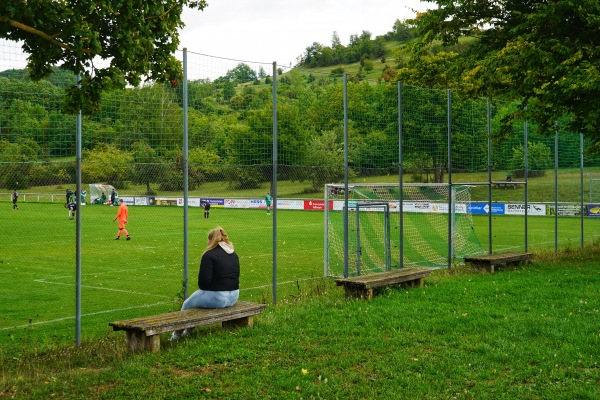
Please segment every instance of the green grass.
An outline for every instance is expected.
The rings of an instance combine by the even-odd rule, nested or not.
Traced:
[[[0,361],[0,396],[28,399],[135,398],[143,399],[202,398],[277,399],[592,399],[600,398],[600,297],[597,261],[600,256],[599,246],[591,246],[584,251],[566,251],[556,258],[540,255],[529,266],[504,268],[492,275],[463,268],[434,271],[422,288],[384,290],[370,302],[344,299],[342,290],[325,280],[312,283],[297,301],[288,300],[267,308],[265,313],[256,317],[254,329],[224,330],[214,327],[199,330],[179,343],[164,343],[160,353],[130,354],[125,351],[124,335],[120,332],[107,334],[102,339],[85,341],[79,349],[72,346],[41,350],[33,345],[18,353],[3,348]]]
[[[116,207],[102,206],[83,206],[82,211],[81,263],[82,267],[82,325],[85,334],[93,335],[105,330],[107,320],[166,311],[179,307],[183,274],[183,207],[130,207],[130,220],[127,226],[133,240],[114,241],[118,228],[117,223],[112,221],[116,213]],[[9,228],[0,230],[0,265],[5,277],[0,282],[0,343],[28,336],[53,338],[59,336],[71,337],[75,304],[75,221],[67,219],[67,210],[58,204],[22,203],[18,211],[14,211],[7,205],[0,210],[0,217]],[[272,300],[272,218],[263,211],[226,209],[213,207],[209,220],[203,220],[200,208],[189,209],[189,248],[188,271],[190,293],[197,288],[196,278],[201,254],[206,244],[206,233],[219,224],[227,230],[242,260],[241,299],[263,302]],[[323,276],[323,214],[318,212],[287,211],[278,213],[279,231],[279,249],[277,281],[280,285],[280,296],[284,297],[297,292],[295,281]]]
[[[117,208],[106,206],[84,206],[82,211],[81,267],[82,335],[89,338],[101,336],[106,330],[108,321],[168,311],[179,308],[183,275],[183,207],[130,207],[130,222],[128,226],[132,241],[114,241],[118,225],[112,221]],[[67,220],[67,211],[59,204],[35,203],[21,203],[19,211],[12,210],[9,203],[3,203],[0,213],[5,229],[0,230],[0,265],[4,278],[0,280],[0,344],[18,348],[32,339],[51,346],[56,343],[72,343],[74,335],[76,263],[75,254],[75,221]],[[209,220],[203,220],[200,208],[191,208],[189,218],[188,294],[195,290],[198,265],[208,231],[219,224],[228,231],[242,260],[241,299],[269,303],[272,299],[272,218],[263,211],[227,209],[214,207]],[[278,216],[277,281],[277,298],[282,301],[299,296],[310,280],[323,276],[323,213],[312,211],[280,211]],[[494,217],[493,251],[523,250],[524,236],[524,222],[523,217]],[[554,248],[554,219],[549,217],[530,217],[529,249],[537,251]],[[579,218],[561,218],[559,222],[559,248],[579,248]],[[487,217],[474,216],[475,232],[483,248],[487,250]],[[600,219],[586,218],[586,244],[597,241]]]
[[[189,192],[190,197],[224,197],[263,198],[266,192],[270,191],[269,183],[263,183],[259,188],[239,190],[231,188],[226,182],[208,182]],[[561,169],[559,173],[558,196],[560,202],[580,202],[580,169]],[[554,202],[554,170],[548,170],[544,176],[528,179],[528,198],[530,202]],[[279,198],[301,198],[322,199],[324,195],[322,189],[315,192],[311,191],[312,185],[309,181],[278,181],[277,186],[277,193]],[[514,189],[505,190],[494,188],[492,192],[492,200],[498,202],[524,202],[524,189],[521,185]],[[48,186],[36,186],[20,192],[25,193],[33,193],[52,194],[56,195],[57,201],[62,201],[66,187],[74,189],[74,185],[52,185]],[[475,173],[453,173],[452,177],[453,183],[472,182],[488,182],[487,172],[477,172]],[[350,180],[350,183],[398,183],[398,175],[358,177]],[[118,190],[122,196],[140,196],[145,195],[146,185],[131,185],[126,189]],[[481,185],[472,187],[472,201],[487,201],[487,186]],[[590,195],[589,173],[599,174],[600,168],[586,168],[584,179],[584,201],[588,201]],[[157,192],[157,196],[182,196],[182,193],[160,191],[154,186],[150,187]],[[505,178],[505,171],[495,171],[492,175],[492,180],[502,182]],[[9,201],[12,192],[7,191],[2,194],[1,200]],[[405,182],[412,182],[410,174],[405,174]]]

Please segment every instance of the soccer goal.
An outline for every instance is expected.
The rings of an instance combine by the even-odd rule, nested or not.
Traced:
[[[112,185],[104,184],[89,184],[89,194],[88,194],[91,204],[103,204],[107,202],[110,198],[111,193],[114,188]]]
[[[403,202],[400,208],[400,186],[396,184],[353,184],[348,187],[348,277],[399,268],[401,251],[403,255],[403,266],[421,266],[434,268],[447,266],[449,257],[453,259],[485,253],[474,232],[472,217],[468,212],[468,204],[471,199],[471,187],[463,185],[433,184],[403,184]],[[343,276],[345,268],[344,261],[344,184],[326,184],[325,189],[325,198],[328,205],[325,209],[325,273],[329,276]],[[449,213],[449,204],[453,207]]]
[[[594,176],[590,173],[590,200],[589,198],[590,203],[599,203],[600,201],[600,177],[598,176]]]

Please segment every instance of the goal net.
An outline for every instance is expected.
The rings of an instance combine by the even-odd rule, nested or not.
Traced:
[[[596,176],[597,177],[593,177],[591,173],[590,176],[590,197],[589,202],[592,203],[599,203],[600,201],[600,177]]]
[[[89,200],[91,204],[104,204],[110,199],[111,193],[114,188],[112,185],[104,184],[89,184],[89,192],[87,195]]]
[[[399,205],[400,189],[399,184],[353,184],[348,187],[348,276],[352,276],[400,268],[400,240],[402,240],[403,266],[440,267],[447,266],[449,257],[453,259],[473,255],[485,253],[475,234],[471,215],[467,213],[469,203],[471,199],[471,187],[463,185],[433,184],[403,184],[402,235],[400,231],[401,214]],[[340,184],[326,184],[325,189],[326,208],[325,217],[325,271],[328,276],[344,276],[344,186]],[[452,196],[452,212],[449,212],[449,196]]]

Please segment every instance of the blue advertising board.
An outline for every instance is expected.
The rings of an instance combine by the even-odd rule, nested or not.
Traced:
[[[467,212],[473,215],[485,215],[489,214],[489,203],[468,203],[467,208]],[[497,204],[493,203],[492,206],[492,215],[501,215],[505,214],[505,204]]]
[[[600,205],[596,205],[587,205],[587,215],[589,216],[596,217],[600,217]]]

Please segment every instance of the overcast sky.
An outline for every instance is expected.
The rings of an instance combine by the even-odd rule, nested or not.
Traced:
[[[315,42],[330,46],[333,32],[337,32],[343,45],[347,45],[351,34],[359,34],[364,30],[371,32],[373,39],[391,30],[396,19],[404,20],[415,16],[413,10],[422,11],[433,7],[435,3],[428,3],[417,0],[208,0],[208,6],[204,11],[186,10],[182,16],[186,26],[180,33],[180,48],[186,48],[191,52],[232,59],[270,63],[274,61],[283,66],[295,65],[297,57],[303,54],[308,46]]]
[[[422,2],[418,0],[207,0],[208,4],[204,11],[186,9],[182,16],[185,26],[180,33],[180,49],[187,48],[189,52],[235,60],[257,62],[270,64],[275,60],[280,66],[287,67],[296,65],[296,61],[314,41],[329,46],[335,30],[343,45],[347,45],[351,34],[359,34],[364,30],[371,32],[373,38],[391,31],[396,19],[404,20],[416,16],[413,10],[422,11],[433,7],[435,3]],[[21,52],[19,44],[0,40],[0,70],[11,68],[24,68],[26,55]]]

